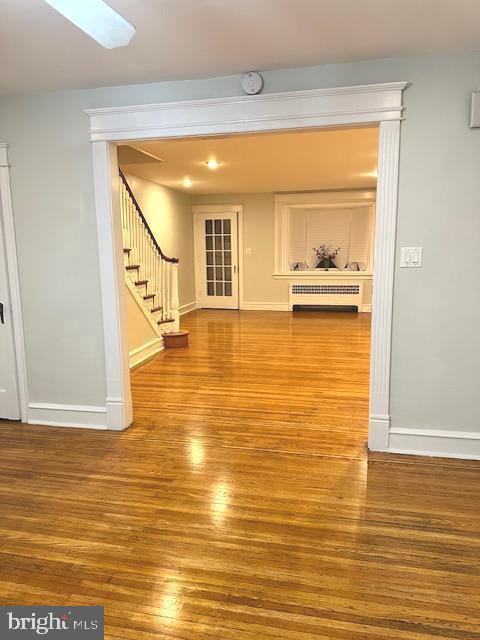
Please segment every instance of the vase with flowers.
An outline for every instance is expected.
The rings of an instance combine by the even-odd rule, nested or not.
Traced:
[[[317,259],[317,263],[315,268],[323,268],[326,272],[330,268],[335,268],[334,259],[337,255],[341,247],[334,248],[328,245],[322,244],[317,248],[313,248]]]

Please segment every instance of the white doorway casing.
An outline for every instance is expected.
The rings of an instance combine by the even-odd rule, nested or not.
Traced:
[[[118,205],[118,172],[115,143],[128,140],[231,134],[370,124],[379,124],[378,168],[373,287],[370,386],[369,449],[388,451],[389,435],[390,367],[394,264],[397,206],[400,124],[403,112],[402,94],[407,82],[389,83],[239,97],[88,110],[93,154],[97,222],[100,259],[107,375],[107,427],[116,430],[128,427],[132,420],[132,408],[123,299],[123,252]]]
[[[14,419],[21,419],[23,423],[28,421],[28,403],[25,349],[21,300],[13,210],[10,181],[10,168],[8,157],[7,145],[0,142],[0,244],[4,243],[7,293],[6,298],[1,300],[5,306],[5,325],[2,324],[4,331],[10,331],[12,342],[12,355],[14,362],[9,364],[9,357],[5,354],[5,366],[11,368],[12,389],[8,391],[16,397],[10,401],[10,411],[8,417]]]

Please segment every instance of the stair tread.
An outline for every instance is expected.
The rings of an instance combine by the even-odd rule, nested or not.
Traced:
[[[159,320],[158,319],[157,324],[161,325],[160,324],[175,322],[176,321],[172,318],[172,319]]]
[[[148,284],[148,280],[138,280],[140,281],[136,281],[135,284],[137,286],[144,286]]]
[[[159,311],[162,310],[163,307],[159,306],[155,307],[154,306],[151,310],[151,313],[154,313]]]
[[[155,297],[155,294],[150,294],[143,296],[144,301],[145,300],[152,299]]]

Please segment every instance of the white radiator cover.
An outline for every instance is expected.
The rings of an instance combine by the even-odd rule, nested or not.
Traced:
[[[360,312],[369,310],[364,304],[364,280],[352,278],[347,280],[343,278],[337,280],[329,278],[328,283],[324,280],[304,282],[296,281],[291,281],[289,285],[289,307],[291,311],[294,305],[314,305],[345,306],[356,306]]]

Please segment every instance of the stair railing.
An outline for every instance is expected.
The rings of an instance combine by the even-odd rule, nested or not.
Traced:
[[[179,330],[178,266],[178,259],[166,256],[157,241],[122,171],[120,169],[120,198],[124,251],[128,257],[128,264],[126,268],[134,278],[134,284],[141,291],[147,309],[153,316],[157,324],[164,331],[169,329],[175,331]]]

